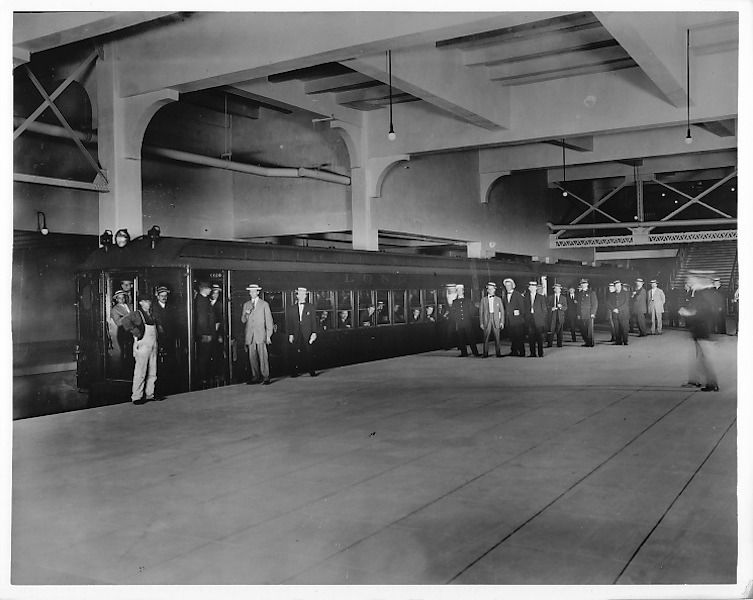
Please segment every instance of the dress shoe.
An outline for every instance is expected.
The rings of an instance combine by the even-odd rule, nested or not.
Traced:
[[[146,400],[142,398],[141,399],[133,400],[132,399],[132,404],[137,405],[142,405],[146,403]]]
[[[498,353],[497,355],[496,353],[496,357],[500,358],[501,357],[504,355]]]
[[[259,380],[255,380],[249,380],[245,383],[248,385],[252,385],[260,383]]]
[[[705,386],[701,388],[701,391],[705,392],[714,391],[712,392],[717,392],[720,390],[719,389],[718,385],[714,384],[710,384]]]
[[[538,356],[538,357],[542,358],[544,357],[543,353],[539,353]]]
[[[701,384],[700,383],[692,382],[687,382],[681,385],[681,387],[686,388],[700,388]]]
[[[271,384],[271,380],[270,379],[266,379],[263,381],[263,385],[269,385]]]
[[[296,372],[289,375],[293,378],[295,378],[299,376],[300,375]]]
[[[462,353],[458,356],[461,357],[466,357],[469,355],[466,353]]]
[[[530,356],[528,357],[536,357],[536,355],[532,353],[528,355]]]
[[[318,373],[314,371],[310,371],[309,373],[310,377],[317,377],[318,375]]]
[[[489,356],[488,354],[484,354],[483,353],[482,358],[488,358]]]
[[[585,343],[580,346],[584,347],[588,347],[590,345],[586,343]]]

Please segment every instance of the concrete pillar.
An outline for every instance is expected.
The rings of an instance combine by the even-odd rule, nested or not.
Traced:
[[[367,191],[365,168],[351,168],[351,196],[352,218],[352,243],[353,249],[362,250],[378,251],[378,230],[374,213],[374,200]]]
[[[125,98],[121,97],[116,43],[108,43],[103,48],[96,68],[98,113],[98,154],[100,163],[107,176],[109,193],[99,193],[99,232],[109,229],[113,231],[126,227],[132,239],[144,233],[142,201],[141,164],[141,148],[144,132],[150,120],[159,108],[170,102],[178,100],[178,93],[172,90],[164,90]]]

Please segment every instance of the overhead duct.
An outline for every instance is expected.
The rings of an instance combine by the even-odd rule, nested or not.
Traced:
[[[143,145],[141,150],[144,154],[166,158],[177,161],[217,168],[260,176],[269,177],[309,178],[347,186],[351,184],[350,177],[330,172],[307,168],[264,167],[197,154],[153,146]],[[70,138],[68,131],[63,127],[41,123],[35,121],[27,126],[28,131],[50,136],[64,138]],[[85,143],[96,143],[98,139],[96,133],[92,132],[73,131]],[[16,117],[13,124],[17,127],[26,120]]]

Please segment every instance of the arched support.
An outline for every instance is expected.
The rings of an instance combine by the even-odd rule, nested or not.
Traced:
[[[361,168],[363,164],[363,154],[362,149],[363,145],[362,132],[361,128],[342,121],[336,120],[330,123],[330,128],[337,132],[343,140],[349,153],[350,163],[350,169]]]
[[[497,172],[483,173],[479,173],[479,199],[481,204],[488,204],[490,192],[493,186],[501,177],[510,175],[510,171],[495,171]]]
[[[410,160],[410,156],[406,154],[401,154],[383,157],[371,158],[367,159],[366,180],[366,191],[369,196],[373,198],[377,198],[381,197],[382,186],[385,179],[390,170],[397,164],[401,162]]]

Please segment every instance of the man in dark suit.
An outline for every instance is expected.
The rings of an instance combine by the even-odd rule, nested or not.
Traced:
[[[647,333],[645,320],[645,316],[648,311],[648,300],[646,291],[644,287],[644,281],[641,277],[635,280],[635,288],[631,295],[631,315],[633,320],[637,325],[639,333],[639,337],[644,337]]]
[[[199,292],[194,301],[194,333],[196,345],[197,371],[201,389],[207,389],[210,377],[211,359],[216,332],[213,309],[210,302],[211,286],[206,282],[199,282]]]
[[[155,291],[156,302],[152,302],[152,312],[157,328],[158,352],[158,367],[160,375],[156,383],[156,397],[162,399],[175,386],[175,370],[177,361],[176,338],[176,327],[174,310],[168,303],[169,288],[161,284]]]
[[[570,333],[572,342],[576,342],[577,314],[577,293],[574,287],[569,287],[567,295],[566,324],[565,327]]]
[[[584,341],[583,347],[594,347],[594,321],[598,307],[598,299],[596,293],[589,289],[589,282],[585,279],[581,279],[580,284],[581,289],[578,298],[578,305],[577,318],[580,325],[580,331]]]
[[[688,278],[688,284],[693,292],[688,305],[680,309],[680,314],[685,318],[695,346],[695,355],[689,366],[689,374],[688,381],[682,387],[700,387],[703,392],[714,392],[719,391],[717,375],[710,356],[713,346],[711,338],[714,331],[714,323],[717,318],[716,302],[714,297],[715,291],[708,272],[704,271],[690,271]]]
[[[515,289],[515,283],[511,278],[507,278],[502,281],[505,287],[505,292],[502,297],[505,323],[505,329],[511,341],[511,350],[509,355],[514,356],[525,356],[525,336],[526,326],[523,296]]]
[[[614,342],[616,338],[616,326],[615,321],[614,314],[609,307],[613,305],[613,295],[616,290],[614,282],[610,282],[608,285],[608,291],[605,298],[607,309],[607,316],[610,329],[610,342]]]
[[[630,315],[629,302],[629,297],[627,291],[623,289],[620,280],[614,281],[615,291],[608,302],[607,309],[613,314],[613,318],[615,325],[615,345],[628,345],[628,335]]]
[[[292,353],[291,362],[291,377],[297,377],[301,366],[308,371],[311,377],[317,376],[313,361],[313,345],[317,338],[318,332],[318,322],[313,305],[306,301],[308,290],[304,287],[298,287],[296,291],[296,303],[287,308],[286,321],[288,339]]]
[[[556,282],[553,286],[553,293],[548,300],[548,306],[550,317],[550,333],[547,340],[547,347],[551,347],[555,336],[557,341],[557,347],[562,347],[563,343],[563,329],[568,306],[568,301],[566,296],[562,292],[562,285]]]
[[[485,358],[489,356],[488,349],[490,335],[494,335],[495,342],[496,356],[501,358],[500,337],[500,331],[504,326],[504,311],[501,299],[496,296],[496,283],[490,281],[487,285],[487,296],[481,300],[480,307],[480,326],[483,331],[484,338],[483,347],[483,357]]]
[[[459,283],[456,287],[457,296],[453,302],[450,309],[451,317],[457,337],[458,345],[458,349],[461,352],[460,357],[468,356],[467,347],[470,346],[473,356],[480,356],[476,344],[473,340],[472,315],[472,305],[469,299],[464,298],[464,285]]]
[[[721,285],[721,279],[718,277],[714,277],[712,281],[713,285],[710,289],[714,300],[715,317],[714,322],[714,329],[716,333],[722,334],[726,334],[726,318],[727,288]]]
[[[523,296],[524,302],[524,312],[529,342],[530,357],[543,357],[543,338],[544,332],[547,328],[548,314],[546,299],[544,295],[538,293],[537,289],[538,285],[536,281],[529,281],[528,290]]]

